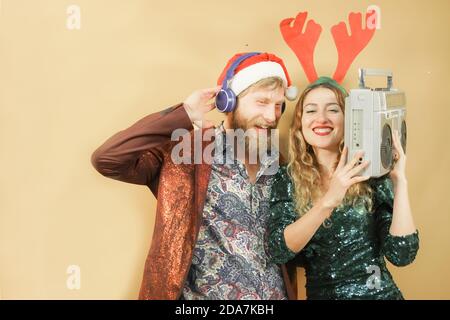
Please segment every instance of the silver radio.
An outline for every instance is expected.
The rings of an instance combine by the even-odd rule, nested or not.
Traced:
[[[348,159],[352,159],[355,153],[362,150],[364,151],[364,159],[370,161],[369,165],[361,175],[368,175],[372,177],[378,177],[387,173],[392,169],[393,163],[393,150],[392,133],[394,129],[399,132],[402,146],[406,153],[406,146],[407,132],[405,116],[406,116],[406,105],[404,92],[392,88],[392,72],[383,70],[373,69],[359,69],[359,88],[351,90],[345,102],[345,144],[348,148]],[[367,88],[365,84],[365,76],[387,76],[387,88]]]

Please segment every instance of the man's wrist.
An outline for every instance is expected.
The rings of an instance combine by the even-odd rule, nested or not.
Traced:
[[[182,105],[188,115],[189,119],[190,117],[191,122],[193,122],[192,119],[192,112],[191,108],[187,103],[183,102],[182,101]]]

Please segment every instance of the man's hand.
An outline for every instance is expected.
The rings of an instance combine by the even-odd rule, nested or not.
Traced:
[[[183,103],[186,111],[192,123],[199,127],[205,128],[209,128],[214,126],[213,122],[205,119],[205,114],[215,108],[215,103],[210,101],[212,99],[216,97],[217,93],[221,90],[221,86],[217,86],[212,88],[197,90],[187,97]]]

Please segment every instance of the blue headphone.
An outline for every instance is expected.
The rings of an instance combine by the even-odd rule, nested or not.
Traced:
[[[234,73],[237,67],[245,60],[253,56],[261,54],[260,52],[253,52],[242,55],[238,59],[234,62],[233,62],[227,71],[225,78],[222,84],[222,88],[216,96],[215,101],[215,105],[217,109],[221,112],[232,112],[235,108],[237,104],[237,98],[235,93],[228,87],[228,83],[230,79],[234,76]],[[284,112],[286,105],[285,103],[282,104],[281,113]]]
[[[225,78],[222,84],[222,88],[216,96],[215,100],[215,104],[217,108],[220,112],[231,112],[235,109],[237,102],[236,96],[234,92],[228,87],[228,83],[230,79],[234,76],[234,73],[237,67],[245,60],[253,56],[261,54],[259,52],[253,52],[242,55],[236,61],[234,61],[227,71]]]

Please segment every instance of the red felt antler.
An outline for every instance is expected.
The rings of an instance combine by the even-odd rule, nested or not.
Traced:
[[[313,82],[318,78],[314,63],[314,50],[322,30],[321,26],[312,20],[309,20],[306,26],[305,33],[301,33],[307,17],[307,12],[301,12],[294,18],[288,18],[281,21],[280,28],[282,34],[285,41],[295,54],[300,62],[309,81]],[[293,26],[291,26],[291,21],[294,21]]]
[[[350,25],[351,35],[348,34],[345,22],[341,22],[331,28],[331,30],[338,53],[338,63],[333,77],[339,84],[343,80],[350,66],[356,57],[365,47],[369,42],[373,36],[375,31],[375,27],[369,28],[368,22],[376,12],[372,11],[367,13],[366,14],[366,28],[363,30],[362,23],[362,17],[361,13],[350,13],[348,19]]]

